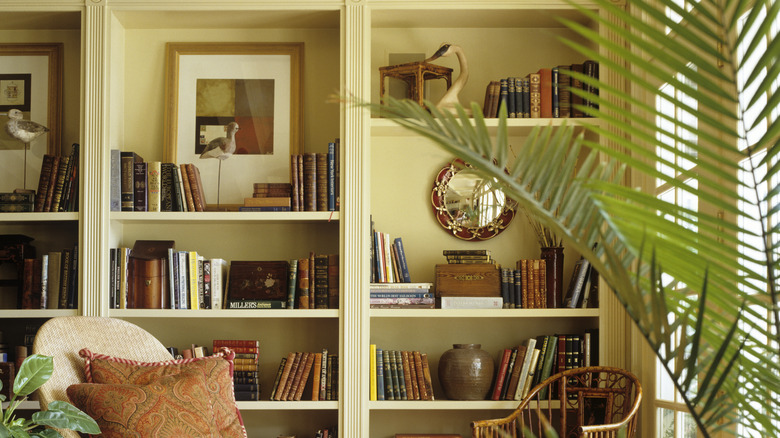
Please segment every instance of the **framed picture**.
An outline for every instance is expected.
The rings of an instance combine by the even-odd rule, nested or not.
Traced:
[[[45,153],[59,155],[61,151],[62,73],[63,65],[63,45],[59,43],[8,43],[0,45],[0,111],[3,115],[12,109],[18,109],[23,112],[23,120],[32,120],[49,128],[49,133],[36,139],[31,145],[31,149],[35,149],[37,142],[46,142],[46,147],[42,151],[34,150],[33,154],[40,157]],[[10,136],[2,129],[0,133],[0,150],[23,150],[24,146],[20,141]]]
[[[219,203],[222,208],[243,204],[244,198],[252,197],[254,183],[290,183],[290,155],[302,152],[302,87],[303,43],[168,43],[166,50],[165,160],[179,164],[192,163],[199,169],[207,203],[213,205]],[[236,150],[233,155],[223,160],[199,157],[204,149],[213,139],[227,136],[226,127],[231,122],[238,123],[238,131],[235,135]]]

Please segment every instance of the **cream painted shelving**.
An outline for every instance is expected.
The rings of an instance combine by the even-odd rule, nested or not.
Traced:
[[[488,79],[525,74],[541,67],[583,61],[556,39],[569,34],[555,19],[562,16],[590,26],[590,21],[562,0],[543,2],[527,0],[239,0],[228,2],[213,0],[0,0],[0,42],[65,42],[63,144],[81,143],[81,204],[79,213],[0,214],[0,234],[31,234],[40,251],[78,242],[80,250],[80,307],[74,311],[33,311],[0,310],[0,329],[12,336],[21,319],[38,322],[67,313],[123,318],[141,326],[169,345],[209,344],[215,338],[260,339],[263,399],[267,399],[279,361],[289,351],[317,351],[323,347],[340,354],[339,402],[239,402],[250,437],[313,436],[317,429],[337,424],[342,438],[390,437],[399,432],[458,433],[468,437],[468,420],[506,415],[515,403],[445,401],[435,373],[439,355],[454,343],[477,342],[493,354],[530,336],[599,328],[602,362],[623,365],[622,309],[602,292],[599,309],[574,310],[450,311],[437,310],[402,312],[368,309],[370,219],[378,229],[403,238],[415,281],[433,281],[433,265],[444,262],[441,249],[487,247],[503,265],[539,255],[530,231],[521,215],[500,237],[479,244],[457,241],[436,226],[428,202],[434,175],[452,157],[383,119],[374,119],[357,107],[333,102],[333,94],[350,94],[365,100],[378,100],[378,67],[390,64],[390,54],[429,56],[445,41],[463,46],[472,72],[460,100],[482,102]],[[136,151],[148,161],[163,160],[165,42],[305,42],[304,65],[303,148],[321,153],[332,138],[341,138],[341,210],[337,213],[131,213],[109,211],[109,150]],[[300,258],[312,251],[341,254],[340,310],[294,311],[229,311],[109,310],[109,247],[131,246],[136,239],[176,240],[176,247],[230,260],[270,260]],[[435,402],[369,402],[368,344],[397,349],[418,349],[429,353],[434,379]],[[559,125],[561,120],[513,120],[509,123],[511,142],[520,141],[537,123]],[[569,275],[577,255],[567,253],[565,274]],[[427,95],[434,100],[444,89],[432,83]],[[455,59],[441,58],[438,62],[459,71]],[[599,121],[572,120],[577,126]],[[0,190],[11,184],[0,177]],[[496,121],[488,121],[488,128],[495,132]],[[0,161],[0,176],[9,164]]]

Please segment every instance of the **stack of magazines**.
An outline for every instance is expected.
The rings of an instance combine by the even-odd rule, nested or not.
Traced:
[[[406,308],[431,309],[435,308],[435,299],[432,289],[432,283],[371,283],[370,290],[370,308]]]

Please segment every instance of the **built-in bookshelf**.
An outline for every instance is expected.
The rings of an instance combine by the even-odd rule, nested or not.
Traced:
[[[74,314],[122,318],[143,327],[169,346],[208,345],[215,339],[260,339],[261,400],[238,402],[249,436],[314,435],[317,429],[338,425],[341,437],[387,437],[399,432],[459,433],[467,437],[469,420],[503,416],[516,405],[512,401],[446,401],[437,379],[438,357],[454,343],[477,342],[492,354],[532,336],[599,328],[601,363],[624,366],[624,320],[620,309],[601,288],[599,308],[467,310],[368,308],[370,220],[391,235],[403,237],[412,282],[434,282],[434,264],[445,263],[441,249],[488,248],[500,264],[512,265],[521,258],[539,258],[539,247],[524,217],[518,214],[507,230],[491,240],[478,243],[458,241],[441,229],[431,213],[430,191],[436,171],[453,158],[426,141],[381,118],[371,118],[364,110],[333,100],[334,93],[378,101],[378,67],[389,65],[392,53],[428,57],[444,41],[463,46],[472,73],[460,102],[484,101],[485,85],[493,78],[519,75],[545,67],[584,61],[556,38],[571,35],[555,18],[564,17],[589,26],[591,21],[562,0],[544,3],[493,1],[442,3],[437,0],[361,1],[248,0],[235,3],[121,0],[108,2],[1,0],[0,42],[64,42],[62,145],[81,144],[79,212],[43,213],[0,213],[0,234],[23,234],[32,237],[39,254],[79,243],[79,307],[72,310],[17,310],[10,304],[2,306],[0,328],[8,341],[19,333],[13,327],[29,320],[41,323],[51,317]],[[164,161],[165,79],[165,42],[218,42],[304,42],[302,152],[326,152],[328,143],[339,137],[341,146],[340,210],[333,212],[110,212],[110,150],[135,151],[149,161]],[[132,245],[137,240],[174,240],[178,249],[195,248],[206,256],[235,260],[292,260],[310,252],[340,255],[340,309],[301,310],[177,310],[109,309],[109,248]],[[398,350],[419,350],[428,353],[436,401],[369,401],[368,355],[371,342]],[[269,401],[268,397],[280,359],[291,351],[318,351],[323,348],[339,354],[340,401]],[[585,133],[598,119],[514,119],[509,121],[510,144],[518,144],[535,126],[572,124]],[[565,253],[564,290],[579,254]],[[425,95],[434,100],[443,93],[443,84],[431,82]],[[455,79],[459,71],[456,58],[440,58],[436,63],[452,68]],[[19,185],[0,176],[0,192],[11,191]],[[0,158],[0,175],[13,163]],[[497,120],[485,121],[491,133],[497,131]],[[27,174],[39,174],[33,163]]]

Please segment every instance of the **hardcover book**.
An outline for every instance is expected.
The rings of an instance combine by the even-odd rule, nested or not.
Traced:
[[[242,301],[252,302],[261,300],[286,302],[288,293],[288,279],[289,263],[284,260],[281,261],[232,261],[229,269],[228,290],[226,299],[229,308]]]
[[[134,211],[134,193],[134,163],[143,161],[143,158],[133,152],[128,152],[120,151],[121,169],[121,211]]]

